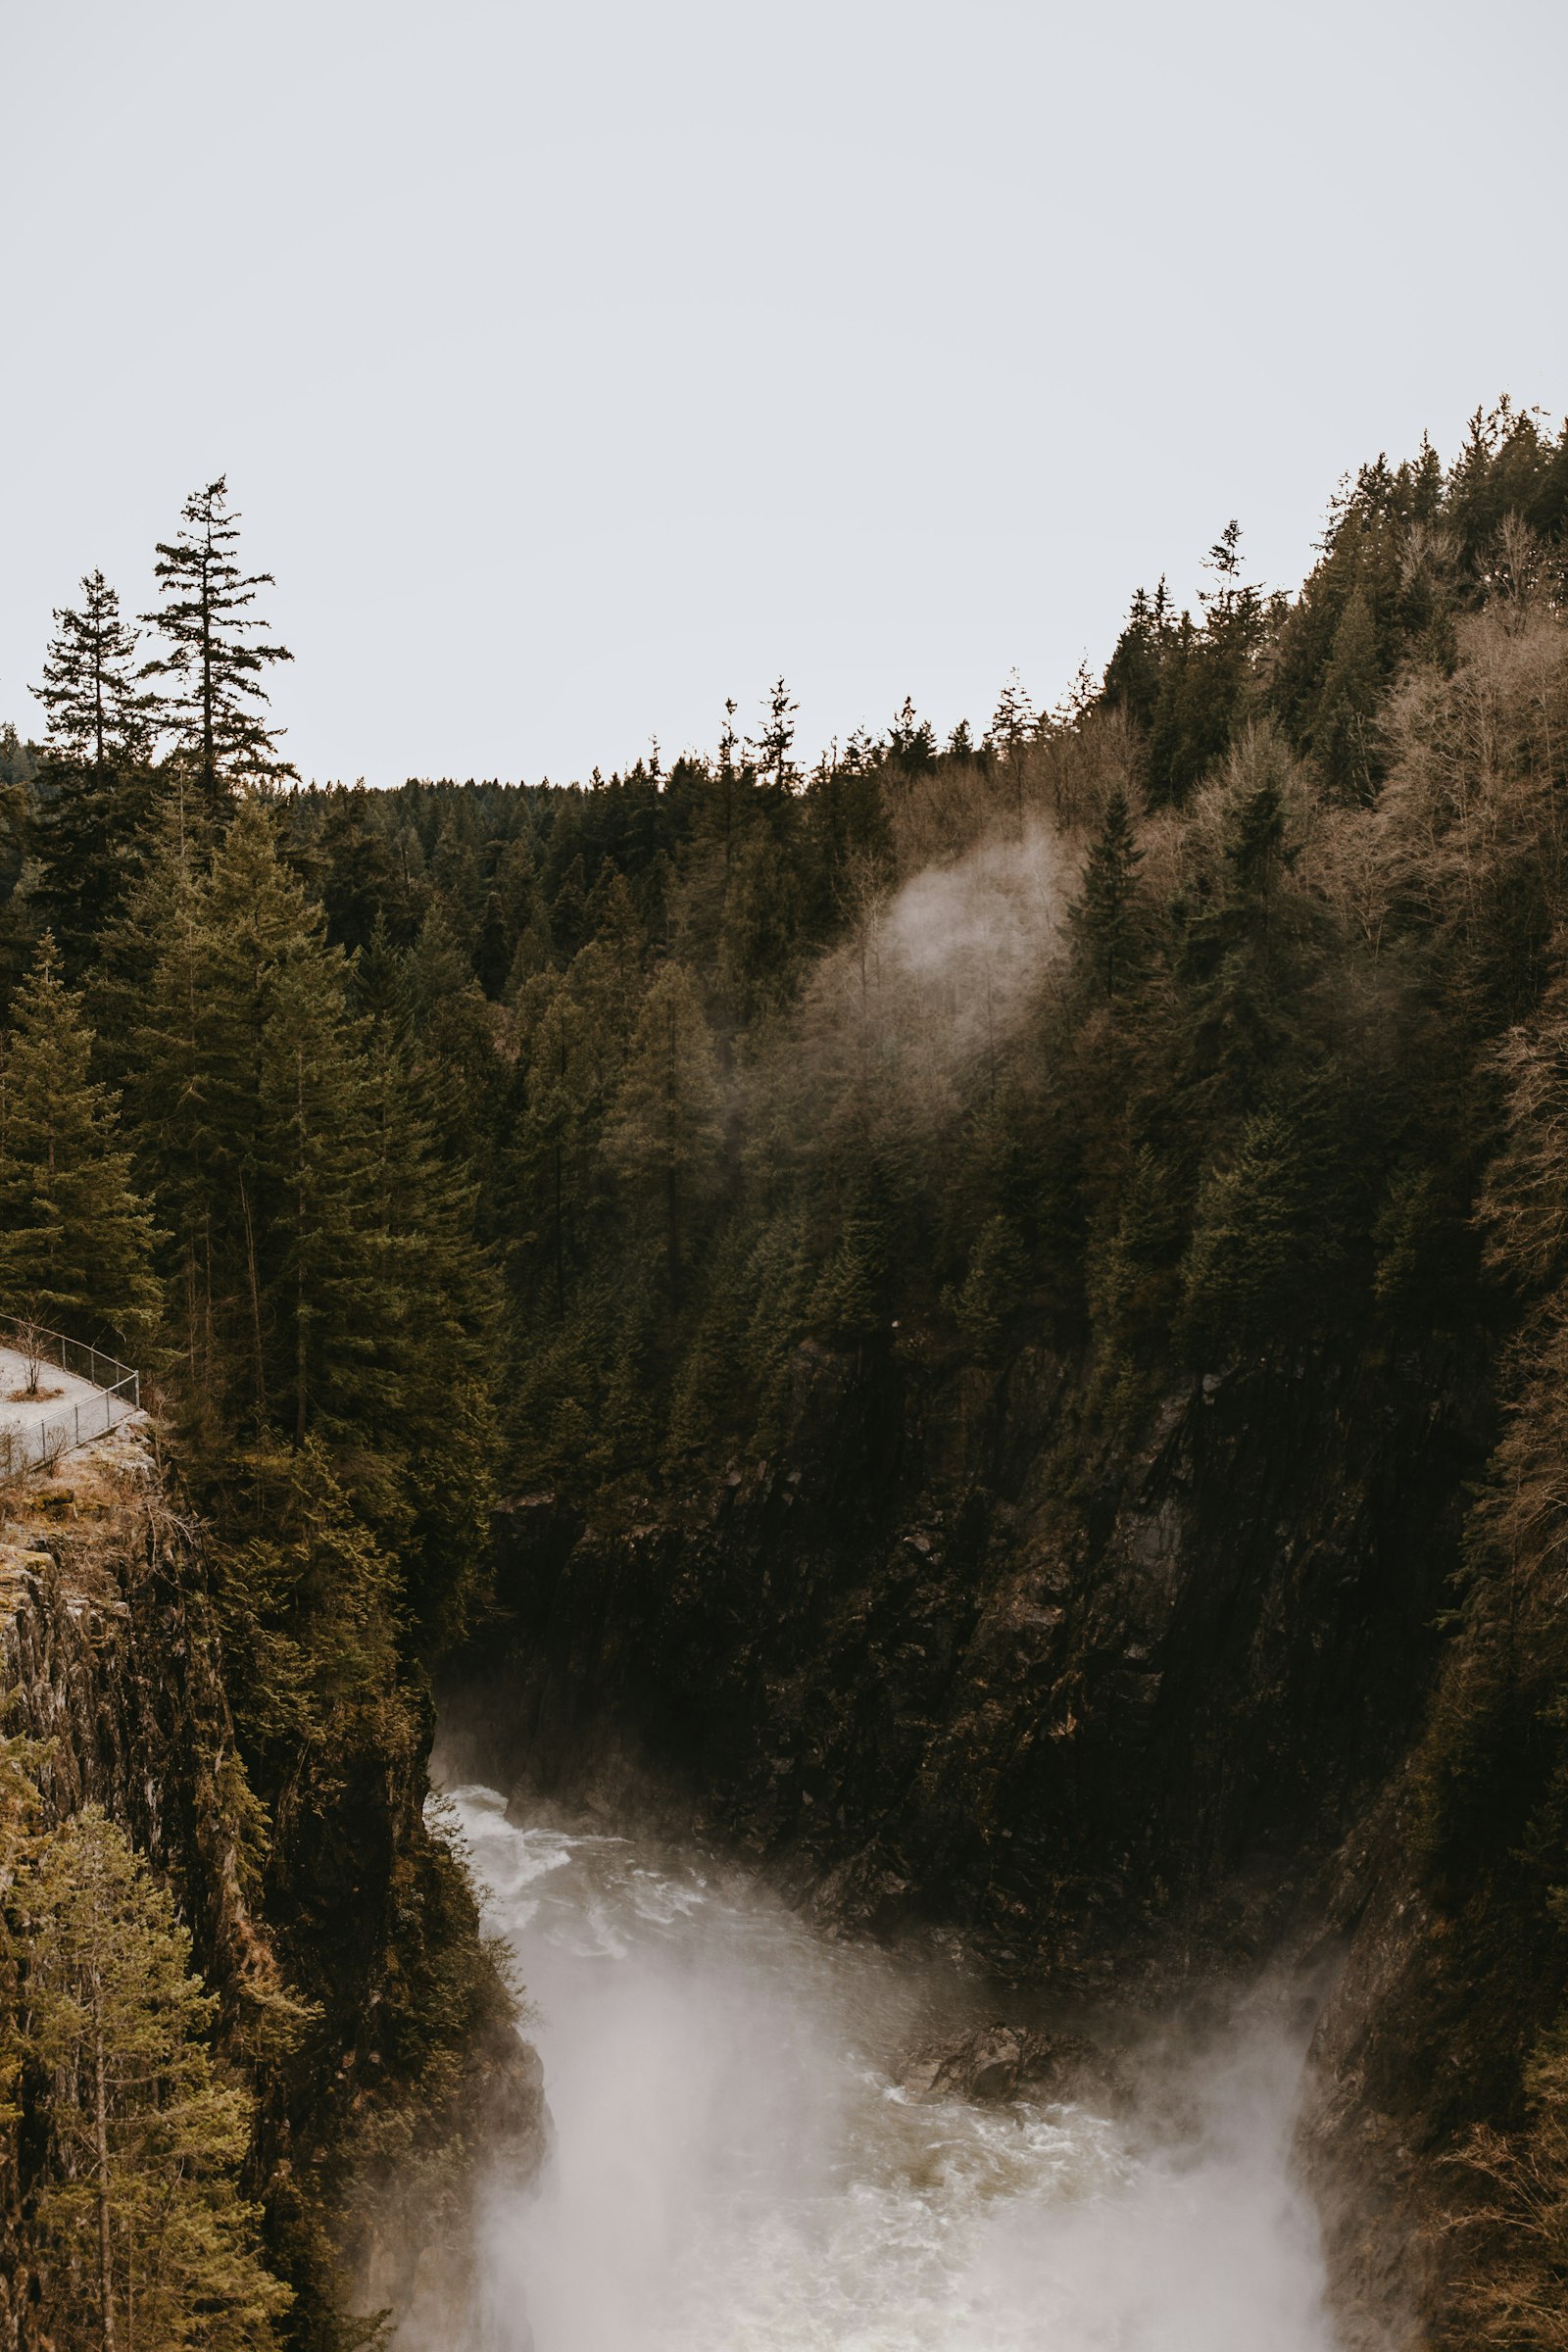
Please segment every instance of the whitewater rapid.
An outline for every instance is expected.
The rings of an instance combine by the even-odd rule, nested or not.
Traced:
[[[1151,2095],[1134,2105],[916,2103],[898,2086],[898,2061],[913,2042],[981,2022],[989,2012],[964,1975],[823,1939],[746,1879],[640,1840],[511,1822],[502,1795],[470,1785],[449,1798],[480,1886],[487,1928],[511,1948],[531,2006],[526,2031],[542,2054],[556,2144],[540,2190],[492,2196],[484,2230],[484,2314],[472,2351],[536,2352],[1332,2352],[1315,2222],[1287,2166],[1302,2036],[1263,2009],[1199,2050],[1146,2059]]]

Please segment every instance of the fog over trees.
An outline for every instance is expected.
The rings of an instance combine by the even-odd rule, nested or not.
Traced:
[[[1486,1883],[1538,1968],[1568,1986],[1559,1934],[1568,1866],[1562,1460],[1568,1423],[1568,436],[1506,405],[1477,416],[1456,457],[1376,458],[1336,495],[1315,568],[1292,594],[1251,581],[1239,526],[1220,529],[1197,612],[1142,586],[1105,670],[1043,713],[1015,679],[990,715],[939,742],[913,703],[804,768],[787,682],[716,716],[717,747],[567,785],[416,779],[391,792],[298,783],[269,696],[283,664],[222,479],[196,492],[156,559],[157,603],[89,571],[39,659],[36,717],[0,741],[0,1309],[61,1326],[145,1366],[215,1561],[215,1602],[233,1672],[236,1790],[260,1901],[297,1907],[290,2025],[264,2060],[216,2029],[167,1900],[98,1816],[35,1835],[20,1747],[5,1888],[1,2095],[45,2119],[26,2145],[40,2262],[79,2209],[109,2230],[90,2322],[61,2319],[59,2345],[108,2342],[159,2195],[175,2197],[182,2251],[135,2343],[335,2343],[331,2187],[277,2183],[277,2149],[256,2124],[332,1999],[330,1951],[311,1942],[312,1871],[354,1828],[355,1788],[417,1752],[430,1669],[484,1616],[496,1496],[548,1489],[612,1523],[767,1451],[803,1340],[873,1364],[916,1341],[940,1361],[1004,1365],[1028,1342],[1081,1366],[1086,1423],[1135,1429],[1169,1388],[1256,1359],[1349,1362],[1442,1341],[1475,1358],[1495,1424],[1421,1765],[1425,1830],[1456,1888]],[[1492,2147],[1513,2314],[1568,2264],[1561,2049],[1557,2034],[1521,2057],[1518,2131]],[[484,2010],[434,1880],[390,1933],[404,1956],[384,2096],[413,2135],[424,2072]],[[156,2131],[128,2075],[101,2113],[91,2102],[100,2044],[168,2083]],[[110,2007],[91,2011],[89,1931],[106,1936]],[[1481,1936],[1470,1896],[1455,1907],[1455,1951]],[[1501,2342],[1560,2341],[1525,2317]]]

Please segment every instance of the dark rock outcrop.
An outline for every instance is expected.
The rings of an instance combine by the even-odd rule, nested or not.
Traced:
[[[461,2297],[465,2171],[479,2154],[530,2177],[540,2163],[546,2127],[538,2058],[518,2037],[479,1941],[471,1898],[460,1871],[425,1829],[423,1753],[372,1758],[362,1787],[345,1791],[355,1833],[315,1838],[313,1823],[274,1842],[264,1880],[245,1851],[248,1804],[230,1715],[222,1647],[199,1533],[178,1519],[139,1436],[127,1430],[64,1460],[54,1481],[12,1486],[0,1521],[0,1679],[5,1732],[43,1743],[35,1771],[47,1822],[97,1802],[117,1821],[173,1893],[203,1975],[220,1999],[220,2042],[261,2097],[250,2187],[265,2203],[274,2263],[319,2247],[324,2268],[413,2295],[438,2277],[450,2310]],[[25,2348],[26,2257],[17,2230],[24,2165],[0,2166],[0,2341]],[[330,1952],[311,1954],[333,1974],[329,1999],[313,1994],[304,2034],[278,2029],[297,2001],[315,1907],[327,1903],[337,1923]],[[420,2024],[410,1958],[432,1975],[445,2011],[476,2021],[466,2042]],[[423,2034],[413,2072],[379,2028],[395,2009]]]
[[[1000,2022],[973,2030],[956,2040],[926,2045],[908,2054],[898,2076],[900,2086],[910,2101],[923,2104],[956,2097],[990,2102],[1026,2098],[1037,2103],[1072,2102],[1116,2107],[1127,2101],[1128,2083],[1117,2052],[1081,2034],[1035,2029]]]
[[[1136,1429],[1095,1418],[1077,1366],[1028,1349],[1003,1373],[946,1368],[906,1336],[881,1356],[802,1346],[786,1439],[766,1461],[734,1464],[707,1490],[580,1516],[553,1496],[520,1497],[503,1511],[497,1582],[503,1618],[454,1679],[473,1763],[566,1797],[618,1799],[645,1769],[662,1790],[683,1789],[687,1822],[740,1843],[833,1929],[889,1933],[940,1922],[1002,1977],[1075,1990],[1181,1989],[1295,1950],[1319,1976],[1336,1946],[1356,1947],[1400,1835],[1390,1797],[1421,1720],[1461,1523],[1463,1485],[1487,1450],[1476,1369],[1441,1353],[1348,1366],[1324,1360],[1238,1369],[1168,1395]],[[1325,2160],[1409,2215],[1388,2139],[1366,2134],[1345,2039],[1324,2041],[1311,2132]],[[1379,2278],[1345,2239],[1347,2290],[1387,2315],[1421,2296],[1419,2258]],[[1364,1850],[1381,1821],[1381,1863]]]

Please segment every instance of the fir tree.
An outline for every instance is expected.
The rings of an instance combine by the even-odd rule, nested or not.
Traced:
[[[45,935],[34,968],[12,1004],[12,1030],[0,1050],[0,1294],[9,1309],[62,1329],[74,1338],[145,1336],[158,1311],[159,1292],[152,1271],[154,1233],[150,1213],[132,1188],[130,1155],[117,1144],[117,1101],[90,1073],[94,1038],[82,1015],[80,1000],[62,982],[52,941]]]
[[[206,872],[181,841],[172,841],[147,889],[161,898],[162,952],[135,1002],[128,1087],[145,1164],[172,1232],[181,1338],[197,1395],[213,1404],[244,1395],[257,1422],[281,1414],[292,1429],[311,1419],[313,1397],[328,1412],[366,1380],[387,1331],[384,1291],[368,1262],[379,1246],[363,1210],[368,1152],[363,1066],[346,1004],[347,965],[325,942],[320,912],[280,859],[266,807],[243,801]]]
[[[1009,757],[1034,736],[1039,721],[1031,699],[1015,667],[1004,682],[985,739],[988,747]]]
[[[36,868],[28,890],[72,970],[84,961],[100,932],[117,918],[136,863],[137,831],[147,812],[152,787],[150,760],[157,701],[140,688],[133,669],[137,634],[121,616],[118,597],[99,570],[82,578],[82,607],[55,611],[56,631],[44,661],[42,683],[33,690],[48,711],[48,741],[35,791],[35,808],[28,845]]]
[[[443,1640],[460,1638],[488,1554],[497,1445],[491,1376],[499,1317],[495,1267],[474,1239],[480,1190],[467,1168],[443,1154],[421,1082],[384,1023],[377,1023],[368,1044],[366,1091],[370,1126],[367,1225],[375,1250],[371,1269],[389,1289],[395,1335],[388,1351],[396,1376],[356,1399],[346,1436],[374,1444],[398,1477],[407,1505],[404,1523],[385,1527],[388,1542],[396,1535],[406,1587],[426,1632]]]
[[[24,1924],[26,1963],[22,2023],[30,2060],[48,2080],[51,2162],[34,2209],[43,2305],[61,2342],[85,2345],[84,2312],[94,2314],[92,2340],[107,2352],[248,2351],[273,2342],[271,2322],[288,2306],[289,2291],[264,2269],[255,2252],[256,2214],[238,2195],[235,2178],[249,2138],[250,2102],[215,2080],[205,2038],[217,2005],[190,1972],[190,1938],[174,1918],[172,1901],[100,1810],[90,1807],[46,1839],[12,1894]]]
[[[794,790],[798,774],[793,759],[797,708],[782,674],[769,690],[760,730],[749,745],[760,777],[767,779],[780,798]]]
[[[1230,1356],[1243,1348],[1255,1347],[1290,1318],[1293,1309],[1305,1298],[1315,1270],[1310,1243],[1310,1201],[1308,1182],[1298,1139],[1279,1115],[1265,1111],[1247,1121],[1234,1152],[1209,1171],[1200,1188],[1185,1269],[1181,1319],[1190,1347]]]
[[[1125,710],[1136,724],[1146,728],[1152,724],[1157,705],[1161,668],[1171,624],[1170,601],[1163,578],[1152,600],[1142,586],[1136,591],[1124,628],[1104,672],[1102,694],[1107,705]]]
[[[661,969],[648,993],[612,1111],[606,1143],[612,1159],[638,1199],[656,1203],[663,1231],[668,1291],[672,1301],[680,1298],[689,1227],[696,1205],[712,1195],[721,1174],[723,1143],[722,1102],[710,1034],[690,976],[680,964],[668,963]]]
[[[936,741],[931,723],[918,717],[911,698],[907,695],[890,729],[888,740],[889,755],[900,766],[910,772],[924,771],[933,765],[936,758]]]
[[[119,597],[98,569],[82,578],[83,604],[79,610],[57,609],[53,615],[58,628],[45,656],[42,683],[32,690],[47,710],[49,751],[55,758],[96,770],[147,758],[157,707],[155,699],[140,689],[132,669],[138,632],[121,617]]]
[[[1109,795],[1102,827],[1089,852],[1082,894],[1074,917],[1106,1000],[1112,1000],[1131,977],[1135,962],[1138,872],[1144,854],[1137,845],[1127,794],[1118,784]]]
[[[1348,598],[1338,623],[1312,727],[1312,746],[1331,788],[1349,801],[1371,801],[1383,774],[1376,716],[1386,679],[1374,614],[1365,589],[1358,582]]]
[[[297,771],[274,752],[281,731],[264,722],[268,695],[262,680],[270,664],[293,659],[285,647],[254,640],[269,624],[251,611],[259,588],[273,584],[271,574],[245,574],[235,557],[239,517],[229,510],[224,476],[188,498],[181,513],[184,526],[173,541],[158,543],[155,570],[165,602],[157,612],[142,616],[168,641],[169,653],[146,665],[142,674],[172,682],[164,713],[177,752],[190,764],[210,802],[220,803],[238,784],[292,777]]]

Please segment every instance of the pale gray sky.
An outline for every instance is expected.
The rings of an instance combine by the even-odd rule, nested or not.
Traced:
[[[1255,577],[1295,585],[1341,471],[1430,433],[1447,456],[1471,408],[1498,394],[1568,408],[1561,172],[1568,11],[1558,0],[1056,5],[1056,0],[0,0],[6,132],[3,238],[5,469],[0,484],[0,712],[26,728],[50,612],[99,563],[134,611],[150,602],[151,552],[189,489],[225,469],[296,664],[273,680],[290,751],[307,776],[571,775],[714,740],[726,693],[749,720],[780,668],[800,699],[806,742],[886,722],[907,690],[940,726],[987,717],[1010,666],[1049,702],[1084,658],[1102,663],[1133,587],[1165,571],[1184,598],[1225,518],[1240,514]]]

